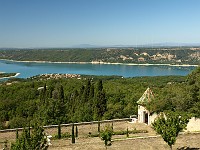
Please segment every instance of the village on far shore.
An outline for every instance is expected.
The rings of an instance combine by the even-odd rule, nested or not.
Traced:
[[[55,79],[70,78],[72,78],[81,79],[81,75],[77,74],[65,74],[53,73],[55,74],[52,73],[50,74],[45,74],[37,75],[30,78],[33,79],[46,80]]]
[[[70,48],[38,49],[11,49],[13,50],[0,49],[0,60],[6,60],[19,62],[54,63],[78,63],[83,64],[87,63],[98,64],[133,64],[138,65],[136,64],[142,65],[157,64],[180,65],[199,65],[200,57],[200,47],[152,47],[154,48],[148,47],[121,47],[123,48],[117,47],[111,48]]]

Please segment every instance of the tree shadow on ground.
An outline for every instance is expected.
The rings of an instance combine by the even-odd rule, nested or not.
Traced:
[[[196,148],[184,147],[180,147],[182,148],[177,148],[177,150],[200,150],[200,148]]]

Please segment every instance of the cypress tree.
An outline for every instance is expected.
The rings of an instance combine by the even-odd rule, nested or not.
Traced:
[[[19,137],[18,128],[16,130],[16,139],[17,141]]]
[[[82,85],[80,89],[80,94],[79,95],[81,100],[81,98],[84,92],[85,88],[86,87]]]
[[[61,139],[61,126],[59,122],[58,127],[58,139]]]
[[[91,84],[90,80],[88,78],[85,90],[85,94],[86,94],[88,98],[90,93]]]
[[[112,130],[113,132],[113,121],[111,125]]]
[[[97,98],[96,103],[96,109],[98,117],[98,120],[100,120],[106,111],[107,106],[107,102],[106,98],[105,93],[104,91],[99,91],[97,94],[96,100]]]
[[[127,138],[129,137],[129,133],[128,128],[127,126],[127,130],[126,134]]]
[[[78,128],[76,124],[76,133],[75,134],[77,139],[78,135]]]
[[[102,117],[106,111],[107,107],[107,101],[105,93],[103,90],[103,87],[102,80],[100,80],[97,82],[97,86],[95,96],[93,100],[93,118],[94,120],[98,119],[96,120],[101,120]]]
[[[103,85],[102,80],[99,80],[97,84],[97,91],[102,91],[103,89]]]
[[[74,130],[74,124],[72,124],[72,144],[75,143],[75,139]]]
[[[90,92],[89,97],[90,99],[94,98],[94,86],[93,83],[90,87]]]
[[[98,121],[98,131],[100,134],[100,121]]]
[[[29,121],[28,131],[29,139],[31,136],[31,130],[30,123]]]
[[[52,98],[53,94],[53,91],[54,89],[51,85],[49,88],[49,98]]]
[[[59,90],[59,100],[64,103],[64,90],[62,85],[60,85]]]
[[[43,103],[45,103],[46,99],[46,82],[43,89],[43,94],[42,92],[43,96],[42,95],[43,98]]]

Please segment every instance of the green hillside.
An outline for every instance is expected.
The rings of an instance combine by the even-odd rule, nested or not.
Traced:
[[[52,79],[48,80],[44,78],[43,79],[38,77],[30,79],[11,79],[5,83],[2,83],[0,87],[0,128],[6,128],[23,127],[28,123],[33,124],[39,122],[44,125],[75,122],[108,119],[129,117],[130,115],[137,114],[137,101],[142,95],[148,86],[153,90],[155,97],[147,107],[152,112],[158,112],[167,110],[188,112],[194,116],[200,117],[200,68],[198,68],[186,77],[180,76],[146,77],[125,78],[117,77],[95,76],[82,76],[78,78],[68,78]],[[8,126],[4,126],[6,121],[9,121]]]
[[[199,48],[181,47],[182,48],[175,47],[177,48],[101,48],[79,49],[27,49],[5,50],[0,50],[0,59],[5,59],[21,61],[42,61],[63,62],[99,62],[122,63],[156,63],[179,64],[200,64],[200,53]]]

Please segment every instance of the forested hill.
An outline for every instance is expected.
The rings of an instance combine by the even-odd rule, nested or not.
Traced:
[[[148,106],[149,110],[152,112],[161,112],[165,110],[177,111],[182,112],[186,112],[192,116],[194,116],[200,118],[200,67],[199,67],[187,76],[185,82],[179,83],[170,83],[161,89],[160,88],[159,93],[157,96]]]
[[[179,48],[174,48],[102,48],[94,49],[96,48],[84,49],[30,49],[4,50],[0,50],[0,59],[5,59],[21,61],[42,61],[63,62],[90,62],[99,63],[103,62],[118,63],[157,63],[180,64],[200,64],[200,48],[193,48],[185,47]]]
[[[0,85],[0,128],[13,128],[26,126],[29,122],[30,124],[39,123],[44,125],[75,122],[108,119],[129,117],[130,115],[137,114],[137,109],[138,107],[137,102],[147,88],[150,87],[154,93],[155,100],[154,98],[146,107],[152,112],[159,112],[169,110],[187,112],[187,113],[200,118],[200,68],[198,68],[186,77],[180,76],[147,77],[123,78],[118,77],[94,76],[81,76],[77,78],[71,78],[47,79],[43,78],[21,79],[12,79],[7,82]]]

